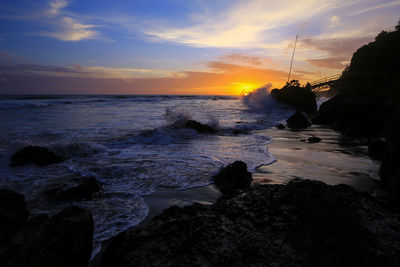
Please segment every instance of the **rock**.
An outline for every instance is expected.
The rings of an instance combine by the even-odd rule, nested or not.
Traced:
[[[276,128],[281,130],[286,128],[285,125],[281,124],[279,124],[275,126]]]
[[[27,146],[22,149],[17,151],[11,158],[10,166],[15,167],[27,164],[35,164],[39,166],[45,166],[47,165],[62,162],[63,158],[54,154],[54,153],[50,151],[46,148],[37,146]]]
[[[379,172],[380,178],[384,186],[388,187],[400,194],[400,165],[399,167],[400,159],[400,140],[399,136],[400,130],[400,117],[394,117],[392,122],[387,131],[385,147]]]
[[[56,198],[60,200],[80,200],[84,199],[91,200],[93,194],[101,190],[102,188],[102,183],[93,177],[83,177],[82,179],[78,180],[77,186],[76,184],[70,185],[69,186],[58,189],[55,193]]]
[[[312,143],[317,143],[321,141],[322,139],[318,137],[314,136],[310,137],[308,137],[307,140],[307,142]]]
[[[0,247],[3,247],[17,232],[21,230],[26,223],[28,219],[29,213],[27,208],[27,204],[23,195],[4,189],[0,189]]]
[[[17,239],[14,239],[6,248],[0,258],[0,265],[5,267],[18,266],[46,267],[57,266],[67,267],[72,266],[82,267],[87,265],[90,258],[92,249],[93,227],[93,220],[91,214],[87,211],[76,206],[72,206],[63,210],[49,219],[46,215],[37,216],[30,220]]]
[[[385,141],[381,140],[373,140],[368,146],[368,153],[370,157],[377,159],[382,159],[384,153],[385,145]]]
[[[234,194],[237,190],[244,189],[250,186],[252,179],[252,174],[247,171],[247,166],[245,162],[239,161],[235,161],[235,162],[222,169],[219,173],[214,176],[213,179],[215,186],[220,190],[223,195],[229,195]]]
[[[295,180],[286,185],[255,185],[230,198],[221,197],[214,205],[195,204],[181,208],[174,206],[169,208],[146,225],[123,232],[111,240],[100,261],[100,266],[269,266],[398,266],[400,262],[400,224],[398,216],[381,207],[375,200],[366,194],[360,193],[345,185],[329,186],[321,182],[306,180]]]
[[[288,120],[287,118],[287,123],[289,128],[298,129],[302,128],[306,128],[311,125],[311,124],[307,118],[299,111],[296,111]]]
[[[193,129],[200,133],[207,133],[211,134],[216,133],[216,130],[209,126],[210,125],[204,124],[203,124],[194,120],[187,120],[185,123],[185,128]]]
[[[312,92],[311,87],[308,83],[305,87],[300,86],[297,80],[292,80],[291,82],[286,84],[281,90],[275,89],[271,91],[271,95],[279,102],[290,105],[297,109],[301,110],[308,113],[315,113],[317,110],[316,96],[314,92]]]

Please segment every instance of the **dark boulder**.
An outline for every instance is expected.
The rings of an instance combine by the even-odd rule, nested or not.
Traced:
[[[66,267],[73,266],[83,267],[87,265],[91,255],[93,234],[93,220],[91,215],[88,211],[75,206],[64,208],[63,210],[49,219],[46,215],[33,217],[22,231],[18,234],[18,238],[14,238],[3,251],[0,257],[0,265],[5,267],[18,266],[47,267],[56,266]]]
[[[296,111],[288,120],[287,118],[287,123],[289,128],[297,129],[306,128],[311,125],[310,121],[299,111]]]
[[[234,194],[237,190],[244,189],[250,186],[252,179],[252,174],[247,171],[247,166],[245,162],[239,161],[235,161],[235,162],[222,169],[219,173],[214,176],[213,179],[214,183],[219,190],[224,195],[230,195]]]
[[[279,102],[289,105],[308,113],[315,113],[317,110],[316,96],[314,92],[313,93],[311,87],[308,83],[305,87],[300,86],[297,80],[292,80],[291,82],[286,84],[283,88],[279,90],[275,89],[271,91],[271,95]]]
[[[370,157],[374,158],[379,160],[382,159],[384,152],[386,142],[382,140],[373,140],[368,146],[368,153]]]
[[[314,136],[310,137],[308,137],[307,140],[307,142],[312,143],[316,143],[321,142],[322,139],[318,137]]]
[[[56,198],[60,200],[79,200],[86,199],[91,200],[94,193],[99,192],[102,188],[102,183],[93,177],[83,177],[76,182],[65,187],[59,188],[55,194]]]
[[[3,247],[26,223],[28,219],[29,213],[27,209],[27,204],[23,195],[4,189],[0,189],[0,247]]]
[[[189,129],[193,129],[200,133],[207,133],[211,134],[216,133],[216,130],[210,126],[206,124],[203,124],[194,120],[187,120],[185,123],[184,127]]]
[[[61,162],[63,159],[62,157],[58,156],[46,148],[37,146],[27,146],[22,149],[17,151],[11,158],[10,166],[15,167],[27,164],[35,164],[39,166],[45,166],[47,165]]]

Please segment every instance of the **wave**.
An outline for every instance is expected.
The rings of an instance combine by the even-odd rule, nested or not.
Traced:
[[[281,105],[269,94],[269,90],[272,88],[272,84],[269,83],[263,87],[254,90],[246,95],[243,95],[241,98],[242,103],[247,106],[251,110],[257,111],[264,110],[272,110],[277,108]]]

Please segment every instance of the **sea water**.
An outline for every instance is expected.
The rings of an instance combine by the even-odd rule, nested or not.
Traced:
[[[147,216],[148,208],[142,197],[158,190],[181,190],[210,184],[212,176],[220,169],[236,160],[241,160],[247,163],[250,171],[254,171],[257,167],[275,162],[275,157],[268,152],[268,145],[271,138],[263,131],[283,121],[294,111],[289,108],[277,104],[265,94],[259,95],[251,94],[241,99],[234,96],[99,96],[0,96],[0,187],[16,191],[25,195],[31,213],[46,213],[53,214],[72,204],[86,208],[92,212],[95,224],[94,237],[95,253],[99,250],[101,242],[139,223]],[[90,200],[72,202],[50,200],[44,192],[68,183],[75,177],[80,176],[92,176],[104,183],[103,191]],[[46,147],[55,153],[66,158],[63,162],[42,167],[27,165],[13,168],[8,165],[11,157],[17,150],[29,145],[36,145]],[[178,125],[188,119],[193,119],[218,129],[218,134],[201,134],[191,129],[184,129]]]

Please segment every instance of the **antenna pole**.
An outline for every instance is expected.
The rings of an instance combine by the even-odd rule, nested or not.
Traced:
[[[289,73],[287,82],[289,83],[290,78],[291,74],[292,67],[295,53],[296,46],[298,38],[298,34],[297,33],[295,43],[292,55],[291,63]]]

